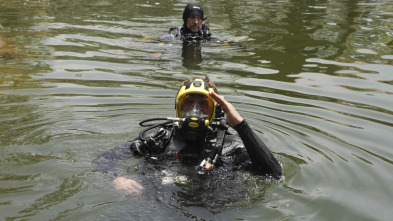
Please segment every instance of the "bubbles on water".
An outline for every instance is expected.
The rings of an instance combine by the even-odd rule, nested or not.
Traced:
[[[203,176],[196,174],[195,167],[180,165],[172,166],[168,169],[162,169],[162,167],[157,165],[153,167],[147,165],[149,172],[145,170],[141,173],[143,175],[142,179],[146,179],[147,189],[146,194],[153,194],[165,204],[174,205],[178,205],[184,208],[197,207],[202,207],[212,211],[216,211],[228,207],[236,207],[249,206],[255,203],[263,200],[267,197],[269,188],[272,183],[264,177],[253,174],[249,172],[241,171],[228,171],[227,169],[217,168]]]

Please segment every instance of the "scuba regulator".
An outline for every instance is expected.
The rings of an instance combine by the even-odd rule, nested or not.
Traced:
[[[200,105],[198,103],[194,103],[188,112],[184,113],[183,116],[185,117],[183,123],[182,121],[182,125],[179,125],[180,130],[189,141],[195,141],[205,134],[207,126],[211,123],[207,119],[207,115],[203,114],[200,109]]]

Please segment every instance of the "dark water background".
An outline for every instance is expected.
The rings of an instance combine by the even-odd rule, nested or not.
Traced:
[[[200,46],[201,60],[189,60],[181,56],[183,51],[182,44],[159,44],[153,40],[170,27],[182,25],[181,14],[187,1],[106,0],[96,1],[74,0],[0,0],[0,219],[9,220],[191,220],[390,220],[393,215],[393,162],[392,139],[393,115],[393,1],[342,0],[330,1],[273,0],[243,1],[202,1],[212,32],[235,43],[227,44],[215,42]],[[232,180],[222,176],[217,189],[203,188],[208,192],[191,192],[195,186],[184,186],[180,183],[164,184],[165,178],[161,173],[142,180],[146,188],[140,196],[123,195],[116,191],[109,179],[93,170],[90,162],[105,151],[137,136],[141,128],[137,125],[139,121],[151,117],[174,116],[174,97],[180,81],[195,75],[202,76],[206,74],[210,76],[226,99],[232,102],[282,163],[286,179],[281,182],[267,182],[248,174],[232,174]],[[141,160],[133,159],[117,165],[122,170],[127,171],[130,178],[141,179],[140,175],[130,168],[142,167]],[[229,194],[233,188],[233,195],[245,197],[240,203],[232,203],[221,199]],[[197,196],[207,197],[204,201]]]

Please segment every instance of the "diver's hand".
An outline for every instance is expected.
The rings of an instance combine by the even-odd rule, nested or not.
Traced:
[[[137,194],[141,194],[140,189],[143,189],[143,187],[137,182],[131,179],[123,178],[125,177],[118,177],[112,182],[114,183],[117,190],[121,192],[132,193]]]
[[[209,95],[221,106],[222,110],[226,113],[227,117],[227,121],[230,126],[233,127],[242,122],[243,120],[243,119],[232,104],[227,101],[214,92],[209,92]]]

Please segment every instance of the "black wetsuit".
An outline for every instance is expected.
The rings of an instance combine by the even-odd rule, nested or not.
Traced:
[[[203,24],[201,29],[197,32],[192,32],[187,28],[185,26],[181,27],[171,27],[168,32],[162,35],[158,38],[159,41],[166,42],[199,42],[208,41],[213,38],[218,38],[214,36],[212,36],[211,32],[207,24]]]
[[[246,121],[241,122],[233,128],[238,132],[239,136],[225,132],[223,147],[216,167],[223,167],[229,170],[250,170],[258,174],[278,179],[282,176],[282,170],[281,166],[277,160],[262,141],[255,134]],[[94,167],[98,170],[106,172],[112,172],[114,176],[118,176],[115,166],[117,161],[133,157],[135,155],[140,155],[160,157],[161,159],[185,162],[190,166],[190,162],[194,162],[196,167],[206,156],[203,142],[211,142],[206,139],[201,142],[196,142],[190,143],[183,140],[183,136],[179,131],[164,129],[165,133],[156,144],[159,144],[151,150],[147,150],[145,154],[140,152],[136,152],[131,146],[135,146],[136,142],[140,142],[139,138],[104,153],[99,157],[93,161]],[[213,136],[211,141],[216,139]],[[195,159],[194,161],[190,161],[190,159]]]

